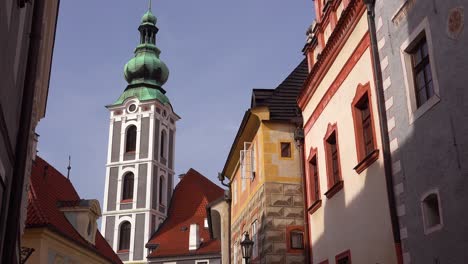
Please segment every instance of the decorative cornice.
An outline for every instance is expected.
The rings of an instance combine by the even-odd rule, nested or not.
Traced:
[[[339,52],[354,29],[359,20],[361,14],[366,10],[362,0],[352,0],[343,12],[341,17],[337,24],[335,29],[328,40],[327,44],[322,51],[320,56],[312,68],[304,84],[304,88],[298,98],[298,104],[301,109],[304,110],[305,106],[312,96],[321,80],[323,79],[332,62],[337,56]]]

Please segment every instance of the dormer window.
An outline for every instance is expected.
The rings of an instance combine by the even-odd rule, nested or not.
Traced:
[[[92,233],[92,223],[90,219],[89,221],[87,230],[87,234],[89,237]]]
[[[75,201],[60,201],[58,205],[60,209],[64,214],[68,221],[72,224],[74,229],[86,240],[91,244],[95,244],[95,240],[97,229],[97,221],[101,214],[100,206],[98,200],[77,200]]]

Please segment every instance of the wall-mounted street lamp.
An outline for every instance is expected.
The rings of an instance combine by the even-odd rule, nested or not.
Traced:
[[[252,255],[254,241],[250,240],[248,232],[245,235],[244,240],[241,242],[240,242],[242,253],[243,258],[245,259],[245,263],[248,264],[249,264],[249,259],[250,259]]]

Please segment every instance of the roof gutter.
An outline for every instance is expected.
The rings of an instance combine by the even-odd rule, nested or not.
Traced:
[[[372,60],[374,76],[376,86],[377,102],[379,119],[382,148],[387,191],[387,195],[389,206],[394,241],[398,264],[403,263],[401,244],[401,239],[399,231],[399,224],[394,197],[393,180],[393,175],[391,161],[391,156],[386,113],[384,92],[382,78],[382,74],[378,49],[375,21],[375,0],[364,0],[367,10],[367,17],[370,36]]]
[[[228,169],[229,162],[234,154],[236,147],[247,123],[247,122],[252,114],[251,110],[250,109],[245,112],[245,113],[240,126],[237,133],[225,163],[222,173],[222,175],[226,175],[227,167]]]

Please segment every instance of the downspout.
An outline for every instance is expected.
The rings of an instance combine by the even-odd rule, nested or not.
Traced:
[[[375,0],[364,0],[367,10],[367,17],[370,36],[372,60],[376,85],[377,102],[379,118],[380,130],[382,141],[382,148],[387,191],[387,195],[389,206],[394,241],[398,264],[403,263],[401,245],[401,240],[399,230],[399,224],[395,202],[395,199],[393,185],[393,175],[392,171],[390,147],[388,131],[384,92],[382,78],[382,73],[380,63],[380,59],[378,51],[378,44],[375,23]]]
[[[227,182],[229,183],[223,183],[226,178],[222,173],[218,173],[218,178],[222,185],[228,188],[227,191],[227,196],[225,192],[225,196],[224,200],[228,203],[228,250],[228,263],[230,264],[231,262],[231,204],[232,200],[231,189],[231,181]]]
[[[11,198],[9,202],[9,209],[6,227],[7,231],[3,252],[2,263],[16,263],[16,259],[20,259],[17,255],[15,258],[15,253],[20,253],[17,249],[20,243],[20,236],[19,232],[20,224],[18,220],[20,217],[22,196],[23,194],[23,186],[25,177],[30,177],[25,175],[27,160],[28,156],[29,140],[31,132],[31,122],[34,98],[35,94],[35,84],[38,68],[38,64],[40,45],[42,36],[41,33],[45,5],[45,1],[35,1],[34,3],[29,46],[23,94],[21,106],[20,123],[16,144],[12,187],[11,192]]]
[[[306,183],[305,162],[304,162],[306,158],[304,148],[305,148],[304,139],[304,131],[302,127],[302,122],[297,127],[295,133],[294,138],[295,136],[296,145],[299,150],[300,160],[300,170],[301,176],[304,206],[304,231],[305,249],[305,263],[311,263],[310,257],[310,253],[309,248],[310,250],[309,229],[309,217],[307,207],[307,200]]]

